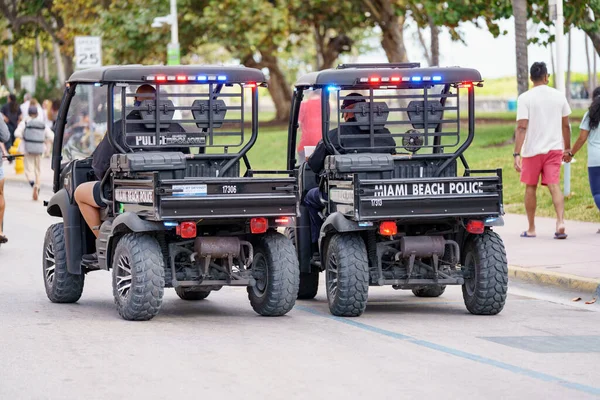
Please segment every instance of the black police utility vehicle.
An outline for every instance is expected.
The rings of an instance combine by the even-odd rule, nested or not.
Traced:
[[[133,65],[96,68],[75,72],[68,82],[62,101],[53,151],[54,195],[47,204],[48,213],[63,220],[48,229],[44,245],[43,270],[47,295],[53,303],[77,302],[82,293],[86,272],[111,269],[114,300],[120,315],[126,320],[149,320],[159,312],[165,287],[173,287],[180,299],[201,300],[224,286],[245,286],[253,309],[263,316],[285,315],[294,305],[298,290],[299,270],[292,242],[275,229],[291,225],[297,214],[297,184],[290,171],[256,171],[251,168],[247,154],[258,138],[258,89],[267,85],[262,71],[243,67],[205,66],[140,66]],[[105,133],[115,151],[106,174],[101,179],[99,195],[107,207],[102,210],[98,239],[86,224],[74,199],[75,189],[82,183],[98,179],[92,169],[92,158],[68,159],[75,153],[62,148],[74,126],[84,127],[77,140],[86,142],[80,149],[93,149]],[[150,85],[143,91],[135,92],[142,85]]]
[[[503,224],[502,170],[471,170],[464,155],[475,136],[474,99],[475,88],[483,85],[480,73],[472,68],[420,68],[419,64],[355,64],[307,74],[296,82],[289,130],[288,169],[298,169],[301,200],[300,215],[295,228],[288,228],[287,233],[295,242],[301,270],[299,298],[310,299],[317,294],[320,271],[325,271],[326,290],[331,313],[338,316],[359,316],[366,309],[369,286],[391,285],[395,289],[410,289],[418,297],[437,297],[443,293],[447,285],[461,285],[466,308],[473,314],[497,314],[504,308],[507,292],[507,262],[503,241],[491,228]],[[313,172],[307,162],[297,164],[295,151],[299,113],[303,98],[314,89],[321,91],[322,145],[327,151],[322,170]],[[309,214],[305,201],[308,190],[319,187],[320,204],[315,207],[323,218],[316,246],[311,239]]]

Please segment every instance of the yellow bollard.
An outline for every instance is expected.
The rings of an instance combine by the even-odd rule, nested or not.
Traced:
[[[24,173],[24,164],[23,157],[16,157],[15,160],[15,172],[16,174],[20,174]],[[20,138],[16,138],[13,144],[9,150],[8,149],[9,154],[13,155],[18,154],[18,148],[21,140]]]

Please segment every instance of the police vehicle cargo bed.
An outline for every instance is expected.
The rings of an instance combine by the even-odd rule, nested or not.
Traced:
[[[331,178],[329,182],[329,195],[332,205],[331,213],[337,211],[356,221],[380,220],[384,218],[413,220],[417,218],[494,217],[502,215],[502,170],[475,170],[465,169],[463,177],[457,176],[456,160],[439,156],[427,157],[394,156],[385,154],[341,154],[327,157],[325,168]]]

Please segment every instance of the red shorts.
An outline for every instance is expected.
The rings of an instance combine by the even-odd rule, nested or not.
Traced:
[[[546,154],[541,154],[531,157],[522,157],[521,182],[527,185],[538,185],[540,174],[542,177],[542,185],[555,184],[560,184],[560,170],[562,162],[563,152],[562,150],[553,150]]]

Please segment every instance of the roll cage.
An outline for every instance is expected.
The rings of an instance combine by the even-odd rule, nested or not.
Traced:
[[[446,158],[435,173],[436,177],[449,165],[460,157],[465,169],[469,169],[463,154],[474,138],[474,86],[482,86],[482,79],[478,70],[462,68],[421,68],[418,63],[397,64],[342,64],[337,68],[307,74],[296,81],[292,104],[292,114],[290,118],[288,148],[288,169],[293,169],[296,164],[295,152],[299,113],[305,90],[321,89],[321,109],[323,117],[321,127],[322,140],[331,154],[358,152],[358,148],[344,145],[337,131],[339,150],[334,146],[328,133],[334,122],[339,127],[359,127],[361,133],[344,135],[345,139],[358,138],[368,134],[370,138],[370,149],[376,152],[386,152],[384,148],[374,142],[380,134],[377,130],[384,127],[389,128],[396,143],[396,152],[402,150],[413,159],[436,157]],[[460,135],[461,128],[459,88],[467,88],[468,134],[461,144]],[[342,107],[343,100],[364,100],[352,109],[357,121],[345,122],[342,115],[351,109]],[[432,153],[417,153],[422,148],[430,148]],[[450,111],[455,113],[455,117],[445,117],[444,113]],[[455,151],[445,153],[445,148],[457,147]],[[398,131],[403,127],[412,126],[408,132]],[[420,142],[418,150],[410,140]],[[389,107],[386,100],[397,102]],[[357,91],[362,92],[359,97],[352,94]],[[331,96],[335,106],[330,108]],[[452,104],[447,104],[448,99],[452,100]]]
[[[60,187],[60,174],[62,158],[61,150],[68,109],[79,85],[106,87],[107,107],[107,124],[108,139],[113,147],[122,153],[145,150],[196,148],[198,152],[192,152],[186,156],[192,159],[230,158],[221,170],[221,175],[240,160],[245,163],[246,169],[251,170],[247,152],[256,143],[258,132],[258,87],[266,85],[266,77],[258,70],[243,67],[209,66],[150,66],[129,65],[102,67],[75,72],[67,83],[58,117],[52,164],[54,172],[54,191]],[[155,90],[155,94],[136,94],[132,88],[145,84],[151,85]],[[250,116],[245,110],[247,88],[250,92],[251,109]],[[220,139],[238,137],[238,141],[225,143]],[[140,104],[131,104],[136,97],[140,100]],[[177,125],[182,128],[174,132],[172,128]],[[183,105],[177,103],[193,101],[191,104]],[[122,132],[126,133],[121,138],[115,137]],[[231,148],[238,148],[238,152],[231,152]],[[235,117],[226,118],[228,112]],[[250,136],[245,135],[250,127]]]

